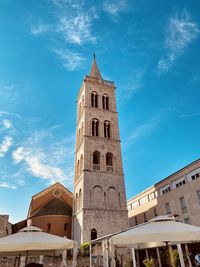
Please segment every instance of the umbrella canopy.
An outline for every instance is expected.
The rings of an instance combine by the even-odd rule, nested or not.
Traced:
[[[160,216],[151,220],[147,223],[138,226],[115,235],[110,238],[110,240],[113,245],[128,246],[138,248],[146,247],[159,246],[163,245],[167,243],[178,243],[194,241],[200,241],[200,228],[198,227],[175,221],[174,217],[166,216]]]
[[[2,255],[6,255],[10,254],[14,255],[28,251],[32,251],[31,255],[32,254],[39,254],[38,252],[40,251],[40,254],[47,252],[48,251],[53,251],[71,249],[77,246],[77,242],[76,241],[61,237],[49,234],[44,232],[39,228],[33,226],[29,226],[20,230],[18,233],[4,237],[5,238],[0,238],[0,254]]]

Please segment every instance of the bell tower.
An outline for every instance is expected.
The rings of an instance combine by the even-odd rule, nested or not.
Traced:
[[[73,229],[73,238],[81,243],[118,231],[128,228],[128,218],[122,161],[118,122],[118,114],[116,108],[115,86],[114,82],[103,80],[94,56],[92,66],[89,75],[84,77],[77,99],[77,115],[75,161],[74,194]]]

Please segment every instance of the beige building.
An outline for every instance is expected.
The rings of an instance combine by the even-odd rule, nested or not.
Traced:
[[[73,238],[80,243],[103,236],[128,227],[128,215],[127,211],[123,169],[122,164],[121,149],[118,124],[118,114],[116,108],[115,87],[114,82],[103,80],[94,56],[94,58],[89,76],[85,76],[78,95],[77,104],[77,117],[76,140],[75,163],[74,196],[73,225]]]
[[[8,219],[9,221],[9,215],[0,215],[0,238],[8,235],[12,233],[12,225],[13,224],[9,223]]]
[[[157,183],[139,194],[128,200],[127,204],[128,210],[129,221],[129,225],[132,226],[145,222],[154,217],[158,215],[170,214],[174,214],[179,217],[180,221],[198,226],[200,226],[200,159],[195,161],[162,180]]]

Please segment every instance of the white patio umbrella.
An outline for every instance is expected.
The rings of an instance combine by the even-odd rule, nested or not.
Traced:
[[[191,225],[175,221],[173,217],[165,216],[160,216],[153,219],[146,223],[127,230],[121,233],[115,235],[110,238],[111,243],[115,245],[128,246],[138,248],[142,248],[146,246],[148,247],[152,247],[151,244],[155,246],[158,245],[162,245],[173,243],[182,243],[190,241],[200,241],[200,227],[198,227]]]
[[[111,237],[110,241],[112,245],[132,247],[133,249],[133,261],[134,259],[134,248],[142,248],[155,247],[162,246],[168,244],[177,244],[180,259],[181,263],[181,266],[184,266],[184,263],[180,243],[194,242],[200,240],[200,228],[195,226],[175,221],[174,217],[170,216],[160,216],[153,219],[146,223],[127,230],[117,234]]]
[[[74,249],[78,247],[78,245],[76,241],[61,237],[43,232],[41,229],[33,226],[29,226],[20,230],[18,233],[1,238],[0,239],[0,256],[19,255],[28,255],[26,254],[33,255],[52,255],[64,251],[62,250]]]

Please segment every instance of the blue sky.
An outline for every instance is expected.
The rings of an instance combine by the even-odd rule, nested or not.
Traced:
[[[114,80],[117,87],[117,100],[127,196],[129,198],[182,167],[200,157],[200,86],[200,2],[196,0],[188,1],[132,0],[109,0],[95,1],[73,0],[44,0],[40,1],[30,0],[0,0],[0,170],[0,213],[9,214],[11,222],[15,222],[26,217],[31,196],[58,180],[73,191],[73,175],[76,111],[76,98],[84,75],[89,73],[93,52],[95,52],[98,64],[104,79]]]

